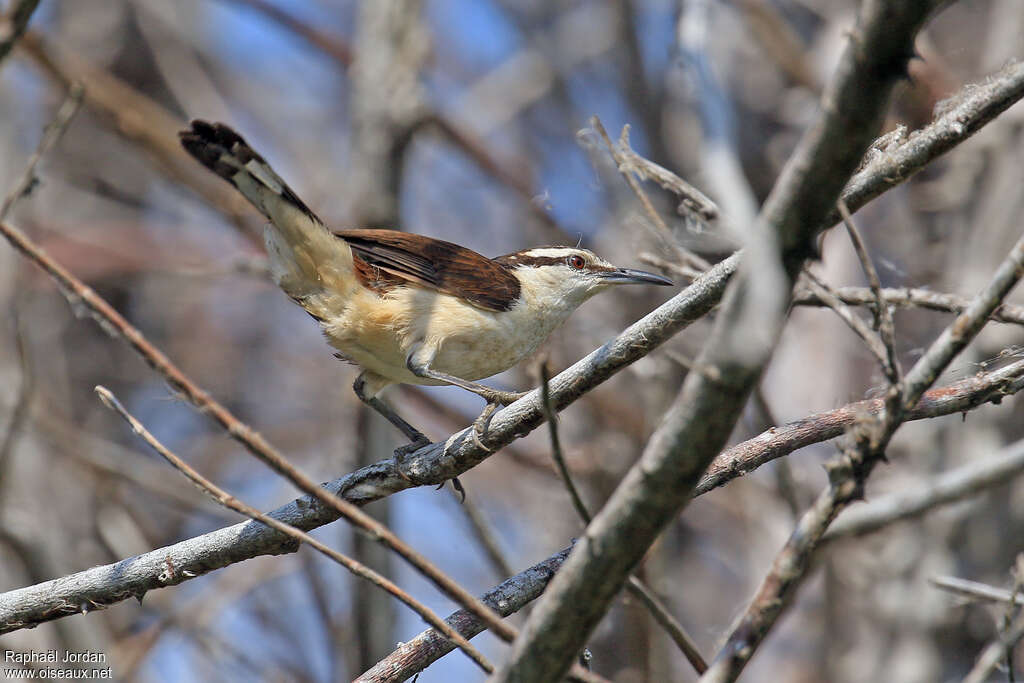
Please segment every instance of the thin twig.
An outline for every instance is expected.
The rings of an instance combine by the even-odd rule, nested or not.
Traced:
[[[4,222],[0,222],[0,232],[20,251],[54,278],[72,302],[80,302],[105,330],[124,339],[177,391],[201,412],[211,417],[252,454],[304,492],[355,525],[369,532],[372,537],[393,550],[422,572],[446,594],[481,617],[498,636],[511,641],[516,631],[476,598],[388,529],[347,500],[324,489],[308,476],[297,469],[257,432],[234,416],[230,411],[197,385],[108,303],[45,253],[19,230]]]
[[[592,116],[589,124],[598,132],[616,163],[619,171],[641,203],[652,224],[656,227],[663,240],[675,254],[682,264],[691,266],[700,271],[704,271],[711,267],[709,263],[680,244],[671,230],[654,207],[650,200],[635,176],[632,166],[629,161],[611,139],[597,116]]]
[[[988,584],[950,576],[929,577],[929,583],[942,590],[950,592],[973,601],[984,601],[1002,603],[1024,605],[1024,595],[1007,590],[994,587]]]
[[[557,421],[557,416],[551,399],[549,381],[549,370],[546,362],[541,362],[539,367],[542,409],[547,419],[552,457],[556,465],[563,484],[567,490],[576,512],[586,525],[591,522],[591,516],[580,494],[573,481],[567,466],[561,446]]]
[[[35,171],[38,162],[63,135],[80,106],[84,95],[84,89],[79,84],[72,84],[66,97],[53,119],[47,126],[37,147],[29,159],[19,179],[0,205],[0,222],[6,220],[8,214],[18,200],[29,193],[37,182]]]
[[[913,487],[875,498],[868,502],[850,508],[837,518],[823,539],[823,543],[846,538],[863,536],[899,521],[918,517],[938,507],[951,504],[974,496],[989,489],[1010,483],[1024,472],[1024,441],[1018,441],[989,458],[969,462]]]
[[[506,578],[511,576],[515,573],[501,548],[493,529],[484,516],[482,511],[471,497],[465,497],[453,488],[450,493],[460,503],[459,508],[465,515],[475,535],[479,541],[492,565],[500,578]]]
[[[964,679],[962,683],[984,683],[989,680],[989,675],[1008,655],[1011,650],[1024,636],[1024,611],[1021,611],[1005,629],[985,648],[975,665]]]
[[[466,639],[431,610],[404,591],[391,581],[365,565],[327,546],[305,532],[260,511],[242,502],[204,477],[154,437],[148,429],[124,407],[112,392],[103,386],[98,386],[94,389],[104,405],[119,415],[144,442],[201,490],[223,506],[279,531],[300,542],[305,543],[351,572],[390,594],[408,606],[465,652],[479,667],[488,672],[494,668]]]
[[[875,298],[877,327],[886,352],[883,362],[883,369],[891,383],[895,384],[901,381],[901,371],[895,348],[895,329],[892,315],[882,296],[881,282],[861,235],[844,201],[840,197],[837,207],[869,284],[870,290]]]
[[[0,501],[3,497],[4,485],[8,480],[7,473],[8,464],[21,430],[28,416],[32,397],[35,390],[35,377],[26,339],[26,334],[17,304],[12,310],[12,314],[15,342],[21,373],[21,379],[14,407],[0,442]]]
[[[625,588],[644,605],[652,615],[657,623],[662,626],[699,675],[707,669],[707,664],[693,640],[660,599],[649,587],[635,575],[630,575]],[[591,523],[591,516],[576,487],[570,473],[561,448],[556,416],[550,397],[548,367],[546,362],[542,362],[539,367],[542,403],[547,414],[553,456],[564,485],[568,491],[576,511],[585,524]]]
[[[956,295],[919,288],[885,288],[880,293],[885,305],[907,308],[917,307],[940,312],[961,313],[969,303],[969,299]],[[832,290],[837,298],[845,304],[876,307],[877,303],[875,296],[868,287],[842,287]],[[991,314],[991,320],[998,322],[1018,324],[1024,325],[1024,307],[1004,303]],[[794,305],[813,306],[824,306],[824,302],[812,293],[805,289],[797,291],[794,297]]]
[[[618,144],[618,151],[629,170],[647,179],[655,182],[665,189],[680,197],[682,201],[681,207],[690,210],[706,221],[712,221],[718,218],[720,212],[718,206],[702,192],[669,170],[639,155],[631,148],[629,135],[630,127],[627,123],[623,128]]]
[[[707,669],[708,665],[693,639],[685,630],[681,623],[676,620],[662,600],[642,581],[634,575],[627,578],[626,589],[646,607],[656,621],[667,633],[697,673],[702,675]]]
[[[822,280],[809,268],[805,268],[803,272],[806,284],[813,294],[837,315],[865,344],[868,349],[876,358],[884,371],[889,375],[889,361],[885,347],[880,339],[862,318],[857,315],[853,310],[841,302],[826,283]]]
[[[850,432],[841,456],[827,465],[830,483],[800,519],[790,538],[776,557],[754,599],[720,651],[704,679],[704,683],[734,681],[776,622],[806,577],[815,551],[832,521],[850,503],[862,497],[865,482],[875,466],[884,459],[886,448],[893,434],[906,419],[906,413],[915,407],[926,390],[984,326],[992,313],[1024,274],[1024,234],[998,267],[987,286],[973,298],[969,306],[935,340],[899,384],[894,384],[887,393],[883,410],[876,417],[858,422]]]

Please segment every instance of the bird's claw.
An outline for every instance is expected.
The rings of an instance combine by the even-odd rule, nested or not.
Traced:
[[[466,491],[458,477],[454,477],[450,480],[454,489],[460,495],[460,503],[464,503],[466,498]],[[436,490],[441,490],[447,482],[443,482],[437,486]]]
[[[495,412],[502,406],[507,406],[525,396],[527,392],[512,392],[493,390],[486,395],[481,394],[487,401],[487,405],[473,423],[472,437],[476,446],[489,453],[494,451],[482,443],[482,438],[486,435]]]
[[[473,421],[473,435],[478,444],[482,446],[479,442],[479,438],[487,434],[492,417],[500,406],[498,402],[489,402],[477,418]]]
[[[395,449],[393,458],[394,468],[398,475],[410,483],[415,483],[412,478],[403,471],[403,464],[405,456],[431,444],[430,440],[424,436],[420,435],[410,443],[399,447]]]

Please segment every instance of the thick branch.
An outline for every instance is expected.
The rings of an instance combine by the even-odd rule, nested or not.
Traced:
[[[0,595],[0,633],[85,611],[105,607],[155,588],[174,585],[216,569],[261,555],[293,552],[297,546],[261,524],[247,523],[225,528],[139,556]],[[957,105],[905,142],[869,163],[852,179],[842,197],[852,211],[905,179],[935,157],[964,140],[1024,95],[1024,61],[1010,64],[981,85],[966,88],[955,99]],[[561,410],[581,395],[647,353],[716,305],[739,262],[738,254],[714,267],[708,274],[617,337],[552,380],[552,397]],[[465,431],[451,436],[447,455],[437,444],[407,458],[422,484],[438,484],[474,466],[486,457]],[[409,488],[411,484],[396,475],[387,461],[358,470],[326,486],[354,503],[365,503]],[[495,414],[490,434],[500,425],[502,435],[491,444],[493,448],[512,441],[517,431],[527,432],[538,426],[541,412],[536,393]],[[305,498],[286,504],[272,513],[279,519],[306,531],[335,521],[338,516]],[[53,270],[35,257],[21,233],[0,222],[0,233],[31,260],[39,264],[66,290],[71,289],[66,269]],[[94,311],[100,325],[107,327],[110,321],[99,311]],[[182,571],[168,572],[165,560]],[[136,349],[149,363],[154,360],[141,349]]]
[[[778,554],[752,602],[708,671],[702,678],[702,683],[722,683],[735,680],[793,598],[806,577],[819,542],[833,520],[847,505],[863,496],[864,483],[876,465],[884,459],[887,446],[892,436],[929,387],[984,326],[993,312],[1024,274],[1024,236],[1022,236],[999,266],[989,283],[939,336],[909,371],[902,382],[889,388],[882,413],[872,419],[860,421],[850,432],[842,456],[828,466],[830,483],[800,519],[788,541]]]
[[[883,409],[884,401],[880,398],[855,402],[837,409],[814,414],[780,426],[770,428],[756,437],[735,445],[720,454],[708,469],[695,490],[695,495],[701,495],[778,458],[815,443],[820,443],[840,436],[859,419],[869,415],[876,415]],[[1018,360],[1000,369],[982,373],[955,383],[926,392],[917,405],[905,415],[905,420],[918,420],[969,411],[988,402],[999,403],[1003,397],[1014,394],[1024,389],[1024,360]]]
[[[559,680],[630,574],[662,530],[690,498],[701,476],[723,445],[771,353],[790,299],[789,289],[766,301],[763,283],[769,276],[772,255],[751,251],[756,267],[732,286],[698,366],[715,367],[721,375],[716,382],[703,373],[689,373],[682,390],[642,455],[585,533],[515,641],[509,658],[491,678],[497,682],[521,681],[540,682]],[[881,3],[868,0],[834,79],[823,98],[821,115],[803,138],[768,199],[755,230],[778,238],[787,275],[792,279],[813,249],[814,239],[879,128],[893,84],[905,74],[906,62],[913,53],[913,38],[933,8],[933,3]],[[760,329],[738,328],[738,323],[756,321]]]

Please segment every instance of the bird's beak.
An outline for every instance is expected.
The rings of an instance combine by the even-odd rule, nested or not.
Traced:
[[[674,284],[671,280],[655,274],[638,270],[622,268],[613,270],[603,271],[598,273],[602,281],[609,284],[652,284],[670,286]]]

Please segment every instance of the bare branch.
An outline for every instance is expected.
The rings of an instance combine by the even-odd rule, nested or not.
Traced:
[[[657,230],[664,243],[668,245],[682,264],[692,267],[699,271],[703,271],[710,267],[709,263],[680,244],[664,220],[656,210],[635,176],[636,172],[629,158],[625,156],[617,145],[612,141],[598,117],[594,116],[590,120],[590,124],[599,134],[616,163],[619,171],[641,203],[648,217]],[[628,128],[625,128],[622,134],[628,148]]]
[[[1003,630],[995,640],[987,646],[973,668],[963,680],[963,683],[985,683],[989,678],[989,674],[1005,659],[1011,650],[1024,636],[1024,611],[1020,611],[1005,630]]]
[[[365,565],[334,550],[303,531],[280,521],[242,502],[204,477],[156,439],[140,421],[127,411],[114,394],[104,387],[98,385],[95,390],[103,404],[119,415],[144,442],[173,467],[180,472],[201,490],[223,506],[268,526],[298,542],[305,543],[351,572],[390,594],[408,606],[447,637],[484,671],[490,672],[494,668],[464,637],[425,606],[388,579]]]
[[[852,507],[839,516],[822,541],[827,542],[871,533],[897,521],[918,517],[938,507],[966,499],[984,491],[1010,482],[1024,471],[1024,441],[1019,441],[987,459],[963,465],[909,490],[903,490],[877,498],[867,503]]]
[[[357,683],[390,683],[406,680],[455,648],[433,629],[428,629],[406,642],[356,679]],[[539,596],[560,567],[571,550],[570,546],[510,578],[481,596],[481,600],[504,617],[518,611]],[[446,618],[447,623],[467,638],[471,638],[485,630],[485,625],[464,609]]]
[[[261,525],[251,523],[229,527],[116,563],[4,594],[0,599],[0,632],[115,603],[154,588],[178,584],[200,574],[253,557],[290,551],[285,538]],[[1014,62],[982,84],[965,88],[956,99],[956,105],[906,142],[871,161],[852,179],[842,197],[852,211],[912,175],[909,169],[917,169],[964,140],[1024,95],[1024,62]],[[739,254],[718,264],[687,289],[581,361],[552,380],[552,395],[559,411],[621,369],[646,354],[715,306],[739,263]],[[463,431],[448,438],[448,447],[432,446],[407,458],[424,484],[438,484],[474,466],[487,457]],[[353,473],[327,486],[354,503],[363,503],[409,488],[410,484],[396,475],[388,462],[382,462]],[[495,414],[488,439],[495,448],[535,428],[544,419],[535,394]],[[0,233],[69,292],[90,290],[81,284],[49,259],[38,259],[39,249],[16,230],[0,222]],[[335,521],[338,515],[304,497],[271,513],[284,521],[306,530]],[[905,292],[913,304],[941,310],[955,310],[958,302],[921,290],[884,290],[887,302],[900,306]],[[840,289],[840,298],[854,296],[867,303],[873,301],[866,290]],[[1024,321],[1016,307],[1003,306],[1007,323]],[[167,574],[164,559],[169,557],[183,571]],[[111,326],[101,312],[91,311],[106,330]],[[137,349],[149,363],[160,359]]]
[[[882,301],[887,305],[908,308],[918,307],[941,312],[960,313],[968,306],[969,299],[957,295],[937,292],[918,288],[881,289]],[[877,305],[875,297],[870,289],[861,287],[843,287],[832,290],[837,298],[848,305],[871,306]],[[998,322],[1020,324],[1024,324],[1024,307],[1004,303],[993,312],[991,319]],[[815,306],[822,306],[826,304],[813,293],[806,290],[798,290],[794,298],[794,305]]]
[[[828,465],[830,483],[801,518],[790,538],[774,560],[773,565],[743,617],[703,678],[709,683],[735,680],[793,597],[806,576],[814,553],[824,533],[840,511],[862,495],[864,483],[876,464],[882,460],[891,437],[905,419],[906,412],[915,406],[926,390],[959,352],[973,339],[1012,288],[1024,274],[1024,235],[1001,263],[990,282],[940,335],[907,374],[902,386],[897,385],[888,392],[883,409],[874,419],[857,424],[850,434],[850,441],[841,457]]]
[[[806,283],[812,294],[826,306],[832,310],[864,343],[867,348],[876,358],[884,371],[888,374],[890,365],[886,347],[865,321],[856,314],[835,295],[829,286],[808,268],[803,271]]]
[[[0,205],[0,222],[5,220],[16,202],[31,191],[37,181],[35,174],[36,167],[41,159],[63,135],[80,106],[84,92],[80,85],[72,84],[68,94],[52,121],[48,124],[36,149],[30,157],[19,179]]]
[[[1024,605],[1024,595],[1016,594],[1011,591],[997,588],[991,585],[954,577],[931,577],[928,582],[940,589],[945,590],[972,601],[976,600]]]
[[[784,425],[770,428],[753,438],[731,447],[719,455],[708,469],[695,490],[697,495],[708,492],[773,460],[815,443],[820,443],[840,436],[864,416],[878,414],[884,407],[884,399],[870,399],[849,404],[840,408],[811,415]],[[1018,360],[999,369],[981,373],[955,383],[926,392],[915,408],[906,413],[905,420],[918,420],[965,412],[989,402],[999,404],[1004,397],[1024,390],[1024,360]]]
[[[628,576],[661,531],[686,503],[703,473],[723,445],[772,351],[791,297],[789,290],[775,291],[773,255],[754,248],[746,258],[753,267],[732,286],[699,363],[716,367],[722,374],[722,381],[712,382],[699,373],[692,372],[636,465],[631,469],[602,511],[598,514],[531,615],[509,658],[492,677],[493,681],[553,681],[562,676]],[[813,249],[814,238],[880,126],[889,95],[913,51],[913,38],[935,7],[930,3],[878,4],[869,0],[840,64],[838,74],[825,92],[821,114],[802,140],[767,201],[752,235],[778,239],[786,275],[792,279]],[[740,325],[755,321],[760,329]]]
[[[837,207],[864,272],[868,280],[870,289],[875,298],[877,327],[886,352],[882,365],[887,377],[891,383],[898,383],[901,379],[901,371],[895,349],[895,329],[891,311],[884,303],[881,291],[881,284],[876,270],[862,238],[845,203],[840,199],[837,203]]]
[[[680,210],[684,208],[695,213],[705,221],[712,221],[718,218],[720,212],[716,204],[702,192],[669,170],[637,154],[630,145],[629,134],[630,128],[627,124],[623,129],[617,146],[619,155],[626,169],[648,180],[652,181],[681,198],[682,202]]]

